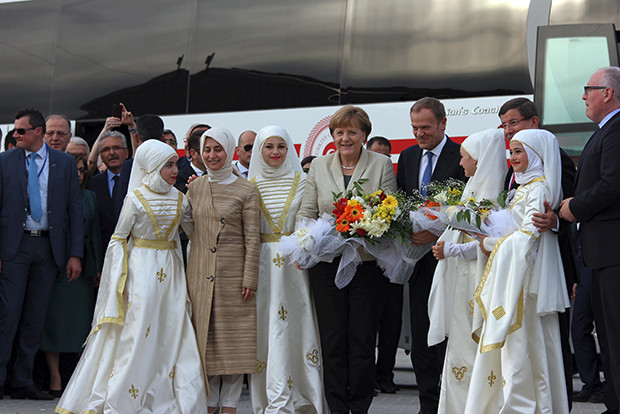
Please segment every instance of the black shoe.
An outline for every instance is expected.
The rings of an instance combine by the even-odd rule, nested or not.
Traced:
[[[397,389],[396,385],[391,380],[381,379],[381,378],[375,381],[375,388],[383,393],[387,393],[392,394],[396,393]]]
[[[590,401],[590,398],[593,392],[587,389],[582,389],[582,390],[573,394],[573,402],[586,402]]]
[[[21,399],[44,400],[52,400],[55,398],[51,395],[47,394],[40,391],[32,385],[30,386],[15,388],[13,388],[11,392],[11,399]]]
[[[49,392],[49,394],[55,398],[60,398],[62,396],[63,390],[54,390],[50,389]]]
[[[590,397],[589,402],[594,403],[604,403],[605,401],[605,389],[601,389],[593,392],[592,393]]]

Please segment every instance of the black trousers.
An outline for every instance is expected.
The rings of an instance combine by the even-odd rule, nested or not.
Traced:
[[[428,315],[428,301],[432,284],[433,275],[437,262],[429,252],[417,264],[409,282],[410,295],[411,329],[412,343],[411,358],[419,390],[420,412],[424,414],[436,414],[438,409],[440,386],[440,378],[442,371],[446,348],[446,340],[429,348],[427,339],[430,323]]]
[[[403,294],[404,289],[403,285],[391,283],[389,279],[385,277],[381,277],[379,283],[383,285],[383,293],[382,298],[379,298],[377,311],[378,323],[378,341],[377,346],[378,352],[376,366],[376,378],[378,379],[393,381],[394,376],[393,372],[401,330],[402,320]]]
[[[58,269],[53,259],[49,237],[34,237],[23,234],[17,255],[12,260],[3,260],[0,275],[0,386],[5,384],[8,363],[15,338],[13,376],[12,387],[21,387],[33,385],[32,374],[35,355],[40,345],[40,339],[46,316],[47,308],[53,285],[58,273]]]
[[[374,353],[376,326],[375,308],[377,295],[381,295],[379,279],[383,277],[375,261],[364,262],[359,266],[351,283],[342,289],[335,287],[334,278],[340,261],[336,260],[332,263],[321,262],[309,270],[309,279],[317,314],[322,351],[324,372],[324,385],[327,402],[332,413],[338,412],[367,413],[373,398],[375,372]]]
[[[592,294],[591,298],[601,353],[607,357],[603,359],[603,369],[607,383],[607,389],[605,395],[605,404],[610,412],[617,413],[620,405],[618,398],[620,393],[620,289],[620,265],[592,270]]]

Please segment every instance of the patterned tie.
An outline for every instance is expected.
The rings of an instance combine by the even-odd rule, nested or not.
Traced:
[[[426,197],[429,185],[431,181],[432,171],[432,159],[433,153],[429,151],[426,153],[427,159],[427,165],[423,174],[420,188],[420,192],[422,196]]]
[[[112,200],[115,202],[118,196],[118,183],[120,178],[118,175],[114,175],[112,178],[114,182],[112,190]]]
[[[40,222],[42,215],[41,199],[39,190],[38,171],[35,161],[38,153],[33,153],[29,155],[30,159],[28,166],[28,187],[29,195],[30,211],[30,215],[35,222]]]

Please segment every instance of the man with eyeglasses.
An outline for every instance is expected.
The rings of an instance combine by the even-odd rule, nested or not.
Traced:
[[[162,136],[161,141],[168,145],[170,145],[176,152],[177,150],[177,141],[176,136],[171,129],[164,129]]]
[[[570,223],[559,219],[549,204],[545,201],[546,213],[534,213],[533,224],[542,232],[552,230],[558,234],[558,243],[562,259],[565,276],[567,291],[570,296],[574,285],[577,281],[577,267],[575,261],[574,236]],[[535,104],[527,98],[514,98],[504,103],[500,109],[499,116],[502,122],[500,126],[504,129],[505,136],[508,141],[518,132],[525,129],[538,129],[540,122]],[[571,408],[573,391],[572,380],[572,355],[569,342],[570,330],[570,312],[559,313],[560,334],[567,392],[567,398]],[[562,188],[564,196],[573,195],[576,171],[574,163],[565,151],[560,148],[562,169]],[[511,165],[505,179],[505,190],[517,189],[518,185],[515,180],[513,169]]]
[[[128,156],[127,144],[127,140],[124,134],[118,131],[105,131],[99,138],[100,157],[106,167],[106,171],[100,174],[95,175],[89,180],[87,188],[96,193],[98,204],[103,253],[104,254],[112,234],[113,234],[118,220],[118,213],[115,207],[117,201],[120,203],[119,182],[121,169]]]
[[[591,300],[601,352],[608,357],[603,359],[603,368],[607,382],[607,388],[605,392],[606,413],[618,413],[620,405],[620,325],[620,256],[617,243],[620,231],[620,67],[607,67],[598,70],[590,77],[582,96],[586,106],[586,116],[598,125],[582,151],[578,166],[575,195],[562,201],[559,213],[566,220],[579,222],[583,261],[592,272]]]
[[[240,134],[236,151],[239,159],[234,163],[239,172],[240,172],[241,176],[247,179],[248,175],[248,171],[251,158],[253,145],[257,134],[254,131],[248,130]]]
[[[70,119],[64,115],[49,115],[46,119],[46,125],[45,140],[48,145],[54,149],[65,152],[72,136]]]
[[[14,135],[18,147],[0,154],[0,398],[3,397],[8,364],[13,348],[15,356],[13,366],[12,398],[53,399],[51,395],[42,393],[34,385],[32,374],[35,353],[39,349],[41,332],[44,324],[49,300],[60,267],[66,267],[66,276],[70,282],[77,279],[81,273],[84,242],[82,207],[76,164],[72,156],[45,145],[46,122],[40,112],[34,109],[22,109],[15,116]]]

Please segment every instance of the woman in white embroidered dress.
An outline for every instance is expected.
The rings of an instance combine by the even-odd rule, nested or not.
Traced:
[[[261,240],[259,281],[257,293],[258,372],[251,377],[250,388],[254,414],[279,413],[327,413],[322,381],[320,345],[314,309],[311,299],[307,272],[297,269],[294,265],[284,260],[279,252],[279,240],[284,235],[290,235],[294,230],[296,216],[301,203],[305,182],[305,177],[292,141],[286,130],[278,126],[268,126],[258,132],[254,145],[248,176],[258,187],[261,204]]]
[[[466,233],[456,230],[447,229],[432,248],[434,256],[439,260],[434,276],[428,305],[430,324],[428,339],[429,346],[435,345],[448,338],[442,378],[438,413],[456,414],[464,411],[466,399],[477,349],[477,344],[471,336],[474,311],[475,307],[473,295],[487,260],[478,247],[478,242]],[[496,199],[502,190],[504,178],[507,170],[505,138],[502,130],[490,129],[470,135],[461,145],[461,165],[469,179],[463,192],[462,201],[467,201],[471,196],[479,201],[485,199]]]
[[[123,205],[117,226],[107,249],[91,333],[79,363],[56,409],[57,413],[198,413],[207,411],[206,390],[195,334],[190,319],[190,308],[179,242],[178,229],[181,224],[189,235],[193,229],[190,206],[183,194],[173,187],[178,171],[176,165],[177,156],[174,150],[162,142],[149,140],[138,148],[134,159],[128,192]]]
[[[474,297],[480,309],[480,318],[473,317],[475,333],[480,339],[465,409],[465,413],[568,413],[557,313],[565,310],[569,305],[556,235],[549,231],[540,234],[532,221],[533,214],[545,211],[545,200],[555,209],[562,198],[560,151],[556,138],[548,131],[535,129],[519,131],[510,141],[511,161],[519,186],[509,205],[512,215],[521,228],[501,238],[483,238],[480,245],[490,255]]]

